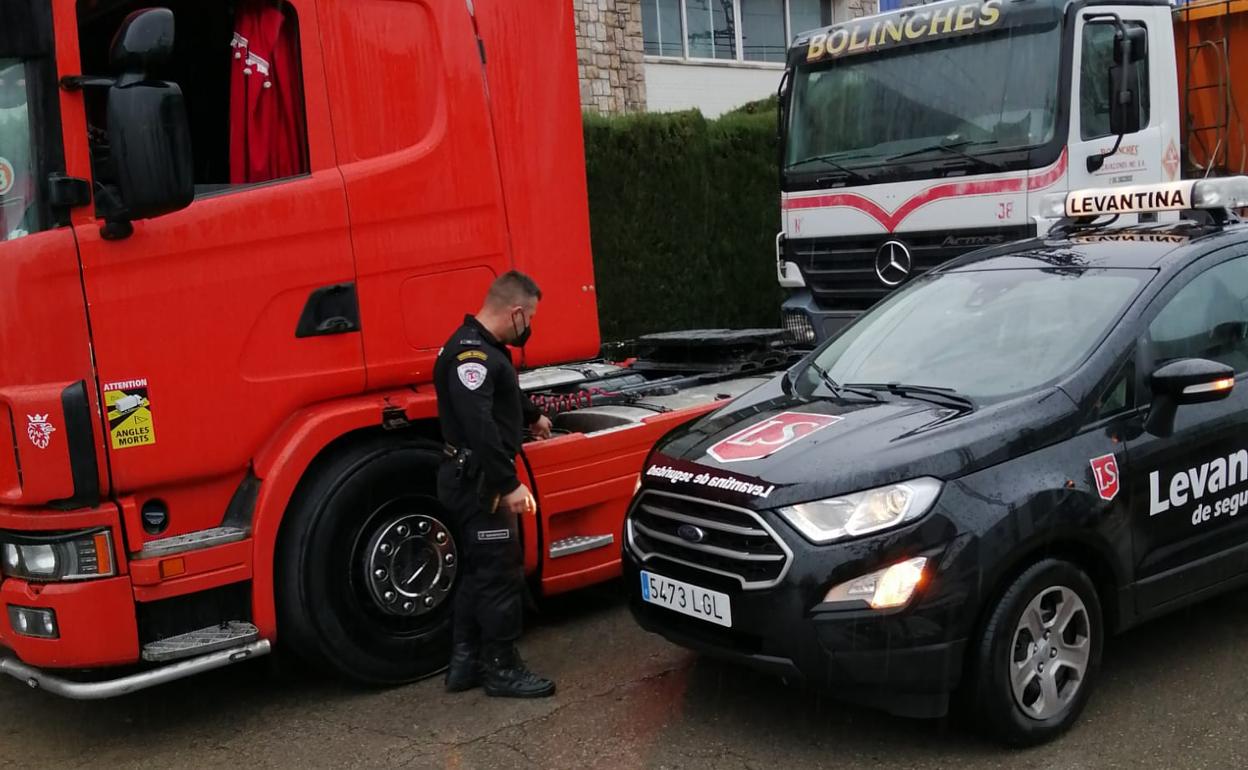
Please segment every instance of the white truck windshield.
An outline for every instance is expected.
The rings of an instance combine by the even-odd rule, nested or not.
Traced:
[[[27,101],[26,65],[21,60],[0,58],[0,241],[6,241],[26,235],[33,229],[31,220],[35,215],[34,187],[32,183],[32,136]]]
[[[1056,23],[1039,31],[1034,26],[892,49],[877,55],[853,56],[823,64],[798,67],[793,85],[785,166],[792,169],[824,156],[840,165],[857,169],[895,162],[904,154],[917,160],[927,147],[934,148],[922,159],[946,161],[965,153],[976,155],[1045,144],[1054,137],[1057,111],[1061,36]],[[933,146],[944,144],[958,151],[946,153]]]

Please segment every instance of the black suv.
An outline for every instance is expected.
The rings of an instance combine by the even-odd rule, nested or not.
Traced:
[[[624,563],[633,612],[642,626],[681,644],[909,716],[941,716],[958,690],[991,732],[1014,744],[1036,743],[1055,736],[1075,721],[1093,689],[1105,636],[1248,581],[1248,397],[1235,384],[1248,367],[1248,229],[1226,211],[1200,205],[1248,204],[1248,178],[1142,187],[1126,197],[1073,192],[1066,207],[1084,218],[1060,220],[1046,238],[980,251],[946,264],[890,296],[782,376],[663,439],[648,458],[625,527]],[[1119,215],[1133,205],[1188,209],[1177,222],[1121,225],[1094,218],[1089,199]]]

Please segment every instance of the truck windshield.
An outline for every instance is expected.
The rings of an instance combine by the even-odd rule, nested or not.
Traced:
[[[33,198],[32,171],[32,130],[27,104],[27,89],[26,66],[21,60],[0,57],[0,241],[6,241],[28,234],[34,227],[36,208]]]
[[[1151,277],[1152,271],[1054,268],[953,272],[920,279],[874,308],[817,354],[815,361],[836,383],[903,383],[949,389],[982,403],[1004,399],[1045,386],[1079,365]],[[821,376],[809,367],[798,376],[797,388],[808,395],[821,385]]]
[[[1058,100],[1060,35],[1056,22],[1039,31],[1034,25],[913,46],[903,46],[875,55],[851,56],[798,69],[793,83],[785,168],[827,172],[811,159],[823,158],[857,171],[868,167],[917,161],[945,163],[965,156],[1044,145],[1054,137]],[[939,144],[957,151],[942,152]]]

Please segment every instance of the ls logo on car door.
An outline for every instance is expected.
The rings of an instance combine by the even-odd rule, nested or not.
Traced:
[[[1116,496],[1119,490],[1119,473],[1114,454],[1108,454],[1091,460],[1090,462],[1097,486],[1099,495],[1103,500],[1112,501]]]

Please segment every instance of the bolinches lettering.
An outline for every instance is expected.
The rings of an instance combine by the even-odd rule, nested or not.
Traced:
[[[973,0],[946,8],[927,9],[917,6],[880,18],[868,18],[848,22],[812,36],[807,44],[806,62],[814,62],[847,54],[861,53],[898,45],[936,39],[952,35],[967,34],[996,26],[1001,21],[1003,0]]]

